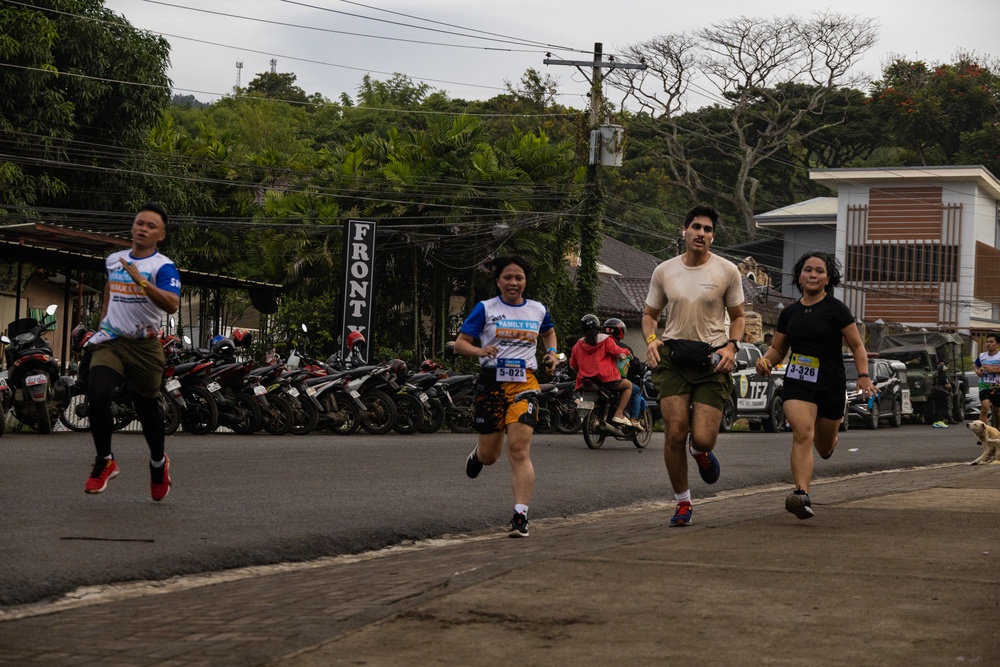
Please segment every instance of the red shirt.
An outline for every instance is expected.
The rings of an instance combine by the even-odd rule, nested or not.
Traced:
[[[569,363],[570,367],[577,370],[576,383],[576,389],[580,388],[584,380],[589,379],[595,380],[601,383],[616,381],[621,379],[617,364],[617,359],[622,356],[630,356],[628,350],[618,346],[613,338],[605,334],[598,334],[598,342],[594,345],[590,345],[582,337],[573,347]]]

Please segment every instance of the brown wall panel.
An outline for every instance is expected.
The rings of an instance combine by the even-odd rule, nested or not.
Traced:
[[[942,187],[937,187],[923,188],[874,188],[869,191],[868,222],[868,238],[872,240],[921,239],[940,239],[942,222]]]

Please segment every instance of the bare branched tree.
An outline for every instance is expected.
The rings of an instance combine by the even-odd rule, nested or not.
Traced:
[[[877,24],[872,20],[826,12],[804,20],[796,17],[758,18],[742,17],[726,20],[697,32],[663,36],[625,48],[623,54],[631,60],[645,62],[647,70],[614,70],[605,77],[609,85],[625,93],[625,103],[634,102],[650,117],[660,142],[659,146],[674,181],[694,203],[708,196],[728,201],[739,211],[749,238],[756,236],[753,221],[758,183],[753,175],[755,167],[784,149],[791,137],[801,140],[831,125],[810,123],[807,131],[802,120],[822,114],[826,99],[843,86],[856,85],[862,78],[851,79],[850,70],[877,39]],[[735,182],[718,182],[704,166],[715,158],[738,166]],[[707,98],[710,104],[695,110],[690,106]]]

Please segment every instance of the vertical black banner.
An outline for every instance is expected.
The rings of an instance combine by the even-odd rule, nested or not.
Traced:
[[[374,288],[373,277],[376,223],[370,221],[350,220],[347,225],[345,236],[343,299],[342,359],[350,359],[347,337],[351,332],[360,332],[364,337],[366,342],[361,357],[364,363],[368,363],[373,337],[371,330],[372,310],[374,306]]]

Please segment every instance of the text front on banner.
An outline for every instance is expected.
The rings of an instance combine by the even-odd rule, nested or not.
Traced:
[[[349,220],[347,226],[345,237],[343,297],[344,308],[343,317],[343,329],[341,333],[342,359],[351,360],[351,351],[348,347],[348,335],[354,331],[362,334],[367,344],[360,350],[360,358],[366,364],[369,359],[369,351],[373,340],[371,330],[372,311],[374,304],[374,285],[373,278],[376,222]]]

